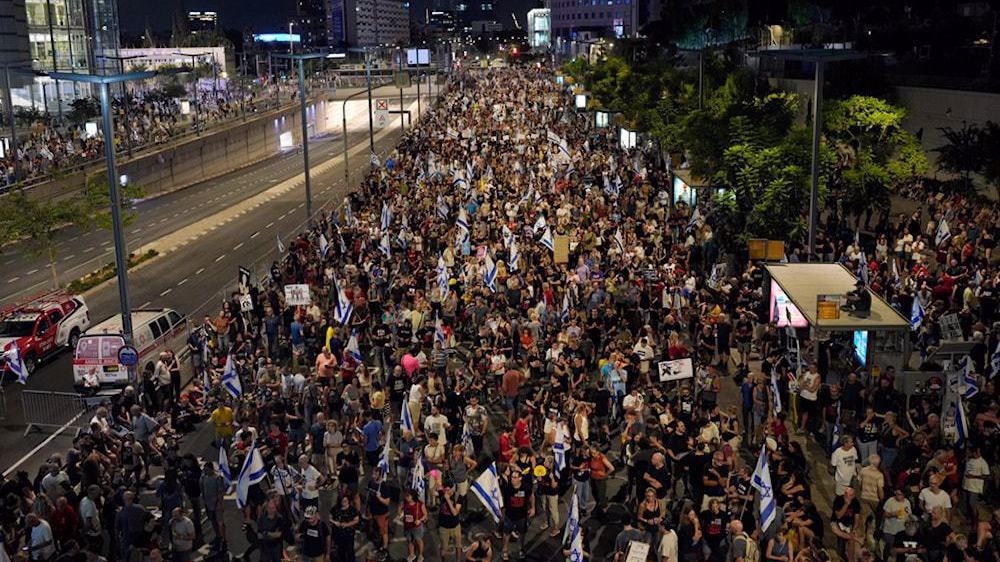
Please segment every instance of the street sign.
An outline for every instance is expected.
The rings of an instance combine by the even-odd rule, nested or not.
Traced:
[[[411,85],[410,74],[405,71],[394,71],[393,78],[394,86],[398,88],[409,88]]]
[[[135,347],[129,346],[122,346],[118,352],[118,362],[122,365],[128,367],[133,367],[137,365],[138,361],[138,353]]]
[[[375,100],[376,101],[374,115],[374,122],[375,128],[380,129],[384,128],[387,125],[389,117],[389,101],[385,98],[380,98]]]

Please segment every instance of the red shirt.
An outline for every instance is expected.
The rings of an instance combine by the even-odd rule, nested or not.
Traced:
[[[417,528],[418,526],[417,521],[425,515],[426,511],[423,504],[420,501],[412,503],[404,503],[402,508],[404,516],[404,528],[408,530]]]
[[[510,437],[508,433],[502,433],[499,438],[500,457],[503,462],[510,462],[513,456],[514,450],[510,442]]]
[[[528,423],[523,418],[519,418],[515,423],[514,428],[515,441],[518,447],[530,447],[530,438],[528,430]]]

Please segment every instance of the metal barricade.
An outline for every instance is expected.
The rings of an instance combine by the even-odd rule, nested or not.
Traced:
[[[87,427],[94,411],[103,404],[109,404],[113,395],[120,391],[105,391],[91,396],[72,393],[44,391],[22,390],[21,397],[23,411],[26,427],[25,436],[34,429],[53,428],[60,432],[69,429],[76,431]]]

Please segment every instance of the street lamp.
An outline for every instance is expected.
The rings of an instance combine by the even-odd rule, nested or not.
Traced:
[[[128,97],[125,82],[121,82],[124,120],[124,124],[127,135],[126,134],[125,145],[129,156],[132,157],[131,133],[130,123],[128,113]],[[110,60],[117,60],[119,64],[119,74],[125,74],[124,62],[127,60],[141,59],[146,57],[143,55],[133,55],[129,56],[113,55],[103,55],[99,58]]]
[[[304,61],[308,59],[321,59],[326,58],[326,53],[296,54],[288,53],[290,54],[274,54],[273,56],[279,58],[284,58],[298,62],[298,77],[300,100],[303,155],[306,198],[306,205],[307,221],[311,220],[312,214],[311,184],[308,145],[308,130],[306,100],[304,65]]]
[[[812,261],[815,254],[815,246],[816,228],[818,221],[819,148],[822,124],[823,85],[825,64],[834,62],[863,59],[867,55],[848,50],[826,49],[781,49],[762,51],[764,55],[784,60],[791,60],[811,62],[815,65],[813,108],[812,153],[811,172],[811,187],[808,226],[808,261]]]
[[[145,71],[114,75],[95,75],[60,72],[48,73],[55,80],[65,80],[99,85],[102,113],[105,156],[110,196],[117,275],[123,332],[127,344],[133,345],[133,332],[128,293],[127,257],[121,214],[121,199],[119,191],[119,182],[115,162],[113,118],[109,90],[110,84],[149,79],[155,76],[155,72]]]
[[[192,57],[191,66],[193,75],[196,68],[196,59],[202,57],[213,56],[213,60],[212,65],[214,81],[213,86],[213,95],[217,97],[217,89],[218,85],[217,76],[217,71],[213,53],[206,52],[189,54],[190,53],[176,52],[173,54],[185,57]],[[199,98],[197,77],[195,77],[194,84],[195,110],[195,126],[196,134],[200,134],[200,103]]]

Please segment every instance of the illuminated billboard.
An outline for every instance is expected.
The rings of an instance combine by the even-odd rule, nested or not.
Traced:
[[[791,301],[778,284],[778,283],[772,280],[770,287],[770,316],[771,322],[775,323],[777,327],[784,327],[789,325],[789,318],[791,321],[791,325],[795,328],[804,328],[808,327],[808,321],[801,312]]]

